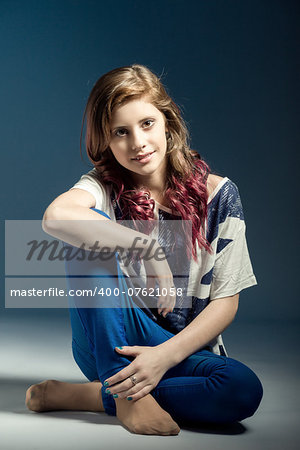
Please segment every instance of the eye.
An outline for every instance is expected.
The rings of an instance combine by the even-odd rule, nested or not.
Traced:
[[[153,127],[153,125],[155,121],[152,119],[148,119],[143,123],[143,127],[146,128],[150,128],[152,125]]]
[[[115,131],[115,135],[119,137],[122,137],[126,135],[127,131],[125,128],[121,128],[123,129],[119,129]]]

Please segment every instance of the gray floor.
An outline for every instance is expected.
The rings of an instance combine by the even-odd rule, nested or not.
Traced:
[[[206,450],[277,449],[291,450],[300,448],[300,441],[298,436],[299,420],[299,393],[298,382],[299,352],[293,341],[297,336],[298,331],[296,323],[281,324],[275,323],[246,324],[235,321],[223,335],[230,356],[243,362],[251,367],[261,379],[264,387],[264,397],[259,410],[253,417],[231,427],[214,427],[198,429],[182,429],[179,435],[174,437],[141,436],[131,434],[123,428],[116,418],[109,417],[104,413],[60,412],[37,414],[26,410],[24,403],[25,390],[31,384],[50,378],[73,382],[86,381],[74,362],[70,351],[70,328],[66,314],[62,313],[57,317],[50,309],[47,318],[36,312],[5,310],[0,319],[0,450],[19,449],[41,450],[68,449],[142,449],[192,449],[201,448]]]

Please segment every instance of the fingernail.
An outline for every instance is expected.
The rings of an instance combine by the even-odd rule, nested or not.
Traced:
[[[124,348],[121,346],[116,348],[118,348],[118,349],[122,350]]]
[[[114,399],[115,398],[118,398],[118,394],[113,394]]]
[[[130,397],[127,397],[127,400],[130,401],[132,400],[132,397],[128,396]]]
[[[109,384],[106,380],[104,383],[104,386],[109,386]]]
[[[106,389],[105,392],[107,394],[111,394],[111,391],[108,389]]]

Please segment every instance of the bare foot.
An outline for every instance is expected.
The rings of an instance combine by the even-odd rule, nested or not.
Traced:
[[[102,384],[97,380],[93,382],[79,384],[62,382],[54,380],[47,380],[31,386],[27,389],[25,402],[28,409],[37,412],[56,410],[72,410],[97,411],[104,411],[101,390]]]
[[[181,431],[177,424],[167,412],[161,408],[151,394],[149,394],[140,399],[132,402],[125,399],[115,399],[118,419],[122,422],[124,426],[132,432],[137,434],[166,435],[176,435]]]

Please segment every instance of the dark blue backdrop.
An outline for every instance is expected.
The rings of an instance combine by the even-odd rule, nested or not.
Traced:
[[[192,143],[217,173],[230,178],[238,185],[243,203],[247,227],[248,245],[258,285],[241,293],[240,318],[293,319],[299,317],[299,303],[296,295],[297,265],[296,244],[298,236],[296,221],[296,192],[298,185],[295,163],[298,133],[296,127],[297,83],[297,54],[299,2],[289,0],[232,0],[220,1],[162,0],[139,2],[131,0],[97,1],[86,0],[10,1],[0,2],[0,25],[1,69],[0,73],[2,172],[1,207],[2,219],[40,219],[46,206],[59,194],[68,189],[89,167],[80,159],[79,138],[82,114],[89,93],[98,76],[111,69],[136,62],[147,65],[158,74],[164,73],[163,80],[177,103],[182,106],[192,135]],[[4,286],[1,295],[4,305]]]

